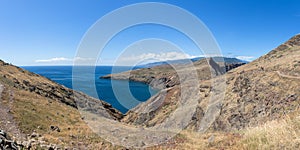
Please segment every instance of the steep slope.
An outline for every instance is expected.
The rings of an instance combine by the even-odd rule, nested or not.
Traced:
[[[128,80],[128,79],[133,81],[142,82],[149,84],[153,87],[158,89],[162,89],[170,87],[172,87],[179,84],[179,80],[178,73],[175,72],[183,72],[192,70],[194,66],[192,66],[189,64],[178,64],[176,65],[165,65],[157,66],[150,68],[145,68],[124,72],[122,73],[107,75],[100,78],[109,78],[121,80]],[[205,75],[201,76],[205,79],[209,79],[209,77],[211,74],[207,65],[204,64],[207,64],[206,60],[201,60],[196,62],[195,61],[195,66],[198,71]]]
[[[186,97],[186,101],[191,101],[198,98],[198,107],[194,110],[194,114],[187,128],[195,130],[201,130],[207,128],[214,130],[231,131],[259,125],[269,120],[279,119],[287,114],[294,112],[298,112],[299,108],[300,83],[299,79],[300,71],[300,35],[296,35],[285,43],[276,48],[266,55],[250,63],[232,70],[221,76],[213,77],[210,81],[210,67],[206,64],[204,70],[198,71],[199,81],[199,92],[189,93],[190,96]],[[146,102],[141,104],[127,113],[121,121],[131,124],[150,127],[157,126],[168,118],[176,109],[179,105],[180,97],[182,89],[188,88],[188,86],[179,87],[178,79],[168,77],[170,74],[168,70],[159,70],[159,78],[166,78],[171,80],[166,83],[177,83],[175,84],[169,84],[168,88],[162,91],[157,95]],[[147,75],[143,70],[138,70],[133,72],[130,79],[149,83]],[[216,87],[212,87],[212,83],[226,77],[226,87],[225,94],[221,91],[216,90]],[[148,110],[141,113],[139,110]],[[118,75],[111,77],[117,79]],[[155,71],[155,67],[149,69]],[[222,94],[226,95],[222,99]],[[197,63],[206,63],[202,61]],[[211,97],[217,98],[211,100]],[[157,78],[158,74],[153,77]],[[207,118],[204,117],[211,116]]]
[[[154,143],[165,143],[148,149],[186,148],[184,149],[250,149],[267,148],[262,144],[269,144],[269,149],[299,148],[299,124],[300,66],[300,36],[299,34],[266,55],[250,63],[229,71],[224,75],[223,68],[209,60],[198,61],[191,65],[185,65],[173,66],[175,70],[168,66],[162,66],[137,70],[130,73],[121,74],[107,76],[117,79],[125,79],[129,76],[131,80],[139,81],[151,84],[162,89],[157,95],[128,112],[124,118],[120,113],[105,102],[91,98],[81,93],[75,92],[38,75],[0,61],[0,128],[5,130],[19,142],[23,141],[22,145],[29,145],[35,148],[64,147],[75,147],[79,149],[86,149],[117,148],[113,145],[122,145],[129,147],[145,147]],[[174,114],[180,114],[177,119],[171,121],[187,121],[186,130],[166,143],[166,133],[149,130],[143,127],[155,127],[151,129],[172,126],[173,122],[162,124]],[[104,133],[112,144],[107,142],[90,129],[96,129],[98,133]],[[223,80],[226,84],[225,94],[218,86],[211,85],[220,85]],[[186,109],[176,110],[185,103],[190,104]],[[205,131],[207,127],[209,132],[202,134],[190,131]],[[185,115],[192,113],[191,119]],[[294,116],[291,120],[286,116]],[[234,130],[241,130],[237,134]],[[82,110],[81,115],[78,110]],[[123,123],[119,123],[120,118]],[[175,122],[179,124],[185,122]]]
[[[31,145],[47,147],[47,144],[57,144],[63,147],[85,147],[90,146],[101,147],[112,146],[107,142],[106,142],[97,135],[92,132],[84,121],[78,110],[104,117],[110,120],[118,120],[123,116],[120,112],[107,103],[93,98],[79,92],[73,91],[46,78],[6,63],[0,60],[0,120],[0,129],[6,130],[16,141],[24,141],[25,145],[31,142]],[[29,140],[34,140],[33,142]]]
[[[172,87],[180,84],[180,80],[179,76],[180,72],[184,72],[180,74],[184,74],[188,72],[193,72],[194,69],[197,72],[199,80],[206,80],[210,79],[213,74],[214,77],[217,73],[214,69],[216,68],[211,68],[208,64],[208,59],[201,59],[193,61],[187,60],[181,60],[182,64],[167,64],[146,68],[139,69],[125,72],[103,76],[101,78],[107,79],[126,80],[130,80],[149,84],[153,87],[158,89],[162,89]],[[219,66],[223,66],[219,71],[223,72],[228,71],[245,64],[246,63],[240,62],[234,62],[235,59],[231,58],[215,57],[211,59],[215,61],[221,65]]]
[[[251,63],[231,71],[227,75],[227,87],[225,99],[224,98],[221,114],[214,124],[214,129],[224,130],[239,129],[264,123],[268,120],[272,120],[280,118],[287,114],[294,112],[298,113],[300,104],[300,88],[300,82],[299,78],[300,72],[300,35],[296,35],[286,42],[270,52],[267,55],[263,56]]]
[[[188,61],[195,62],[205,58],[206,57],[195,57],[197,58],[187,59],[173,60],[165,61],[155,62],[151,63],[138,66],[138,67],[143,68],[148,68],[158,66],[170,64],[175,64],[173,65],[178,64],[176,65],[181,64],[183,64],[187,62]],[[224,58],[224,62],[229,63],[227,64],[232,64],[247,63],[247,61],[244,61],[236,58],[222,57],[215,57],[215,59],[219,59],[220,61],[222,58],[222,63]]]

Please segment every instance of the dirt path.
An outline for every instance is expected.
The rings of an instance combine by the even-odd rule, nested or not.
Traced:
[[[0,84],[0,128],[4,130],[8,133],[13,136],[17,139],[19,140],[24,139],[25,135],[21,133],[17,126],[11,113],[10,112],[13,101],[13,92],[11,91],[9,91],[9,102],[8,104],[4,104],[3,101],[4,100],[3,96],[3,92],[6,90],[4,86]]]
[[[279,71],[276,71],[279,76],[292,79],[300,79],[300,77],[287,75],[283,74]]]
[[[1,96],[3,91],[3,85],[0,84],[0,98],[1,100]]]

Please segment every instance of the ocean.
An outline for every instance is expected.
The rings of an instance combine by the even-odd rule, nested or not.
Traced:
[[[73,76],[72,73],[72,66],[23,66],[22,68],[35,73],[41,75],[50,79],[69,88],[73,89],[72,83],[76,82],[76,90],[80,91],[95,98],[100,99],[109,103],[115,108],[124,113],[125,113],[130,109],[136,106],[140,103],[145,101],[153,95],[157,93],[157,91],[148,85],[143,83],[123,80],[119,80],[101,79],[99,77],[104,75],[111,74],[113,66],[99,66],[95,67],[95,74],[93,75],[87,71],[91,68],[86,66],[79,67],[79,75]],[[114,67],[114,73],[130,70],[132,67],[125,67]],[[95,81],[93,86],[91,83],[91,78],[89,77],[94,77]]]

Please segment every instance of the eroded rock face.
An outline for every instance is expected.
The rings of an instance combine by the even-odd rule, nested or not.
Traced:
[[[174,120],[178,121],[180,117],[185,117],[191,119],[182,123],[192,127],[194,125],[198,127],[200,126],[196,123],[203,115],[203,110],[201,107],[197,107],[197,103],[202,101],[200,97],[206,97],[211,89],[209,85],[205,84],[200,85],[199,83],[210,77],[208,76],[215,76],[220,75],[224,73],[221,68],[217,63],[213,63],[214,66],[211,66],[211,69],[206,60],[202,60],[198,62],[196,68],[192,65],[181,66],[176,70],[177,74],[175,73],[162,73],[157,76],[157,78],[153,79],[151,83],[155,82],[160,85],[163,85],[164,89],[144,103],[129,111],[122,120],[124,122],[135,125],[140,125],[148,127],[156,126],[166,121],[173,113],[180,106],[182,106],[182,103],[187,104],[193,101],[197,101],[192,104],[184,107],[187,109],[191,109],[190,112],[193,113],[186,116],[179,116]],[[195,72],[199,75],[193,76],[191,70],[195,68]],[[138,70],[133,74],[140,74]],[[210,63],[214,62],[211,58]],[[178,110],[184,109],[183,107]],[[213,72],[211,72],[212,68]]]
[[[167,65],[155,66],[151,68],[144,68],[125,72],[116,74],[112,74],[100,77],[101,78],[105,79],[128,80],[146,83],[153,87],[157,89],[161,89],[173,87],[182,83],[180,80],[187,80],[192,77],[188,74],[194,70],[198,73],[199,80],[208,80],[212,77],[224,74],[224,73],[240,66],[244,65],[246,63],[219,63],[215,62],[213,58],[209,58],[207,59],[202,59],[190,64],[183,64]]]
[[[151,127],[156,125],[156,124],[160,123],[165,120],[168,116],[167,114],[170,113],[176,109],[178,101],[173,100],[176,97],[180,97],[180,93],[178,87],[177,88],[173,88],[167,89],[161,91],[156,95],[152,97],[144,103],[142,103],[133,109],[126,113],[125,117],[122,120],[123,122],[134,125],[142,125],[147,127]],[[159,118],[156,121],[155,118]]]
[[[283,44],[286,45],[287,45],[291,47],[300,46],[300,34],[297,35],[293,37],[285,43]]]
[[[268,54],[246,65],[239,64],[233,65],[227,65],[226,71],[229,71],[225,74],[227,86],[224,99],[215,107],[220,107],[220,111],[218,116],[210,127],[211,130],[219,130],[226,131],[237,130],[252,126],[256,126],[270,120],[278,119],[286,114],[294,112],[300,109],[300,101],[299,97],[300,93],[300,82],[299,78],[300,72],[300,68],[297,61],[300,57],[300,49],[299,44],[300,35],[297,35]],[[178,88],[179,82],[174,85],[169,87],[165,99],[161,99],[162,95],[154,97],[161,102],[161,106],[157,109],[146,113],[138,114],[136,110],[147,110],[152,107],[152,103],[155,99],[151,99],[147,102],[138,106],[132,111],[128,112],[122,121],[131,124],[150,127],[161,123],[177,108],[180,95],[180,88]],[[198,67],[199,75],[200,93],[198,106],[187,127],[188,129],[198,130],[201,125],[201,121],[207,112],[211,102],[209,100],[212,95],[217,93],[212,93],[211,80],[204,78],[205,72],[202,68]],[[160,80],[156,82],[161,83],[170,83],[175,78],[169,77],[169,74],[161,72]],[[213,72],[218,72],[215,74],[221,74],[221,72],[216,66]],[[139,69],[132,74],[140,74]],[[165,101],[171,101],[171,103],[165,103]]]

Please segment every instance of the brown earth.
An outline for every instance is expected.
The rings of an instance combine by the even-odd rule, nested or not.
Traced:
[[[12,138],[12,139],[25,146],[29,143],[34,149],[40,147],[44,149],[51,147],[59,148],[60,147],[75,147],[79,148],[88,147],[106,147],[111,145],[90,130],[84,119],[79,112],[79,110],[89,113],[95,114],[113,120],[118,120],[123,117],[120,112],[107,103],[93,98],[79,92],[73,91],[46,78],[6,63],[0,60],[0,120],[0,128],[6,131]],[[31,137],[33,133],[35,136]]]
[[[226,131],[233,131],[256,126],[271,120],[279,119],[285,115],[294,112],[299,109],[300,84],[299,80],[300,70],[300,64],[299,60],[300,56],[300,36],[299,34],[269,53],[250,63],[234,69],[223,75],[215,77],[216,74],[211,73],[210,67],[204,60],[194,63],[197,69],[199,80],[199,91],[194,93],[190,93],[187,99],[192,100],[196,97],[199,99],[198,107],[194,110],[194,114],[187,128],[195,130],[199,130],[203,124],[201,124],[206,113],[213,113],[209,116],[214,116],[212,120],[207,122],[211,130]],[[179,85],[180,81],[171,70],[169,66],[157,66],[157,67],[132,71],[129,76],[131,80],[149,83],[149,79],[153,78],[166,79],[162,81],[166,89],[151,99],[128,112],[122,121],[131,124],[149,127],[156,126],[168,118],[170,114],[177,109],[180,99],[181,91],[187,85],[180,87]],[[212,94],[216,97],[222,95],[222,92],[214,92],[214,88],[211,83],[223,77],[226,82],[225,98],[218,99],[211,101]],[[110,76],[114,79],[122,79],[123,73]],[[148,112],[141,113],[139,110],[148,110]],[[183,70],[192,70],[185,66]],[[187,82],[189,79],[185,77],[184,82]],[[217,111],[210,112],[213,108]],[[181,71],[176,69],[177,73]],[[155,107],[159,102],[160,105]],[[166,95],[165,90],[168,90]],[[208,81],[212,77],[213,79]]]
[[[204,60],[189,64],[173,66],[160,66],[125,73],[125,78],[129,76],[131,80],[145,82],[162,89],[159,93],[130,111],[124,116],[110,105],[104,102],[90,97],[82,93],[76,92],[55,83],[48,79],[0,61],[0,119],[1,117],[0,128],[5,129],[17,143],[26,147],[30,146],[34,149],[64,148],[69,149],[75,148],[80,149],[122,149],[114,140],[119,141],[126,147],[130,149],[138,148],[157,149],[300,149],[299,139],[300,133],[299,101],[300,89],[299,77],[300,73],[300,36],[299,34],[269,53],[250,63],[229,71],[223,75],[219,68]],[[185,129],[167,141],[147,136],[153,134],[153,137],[168,137],[167,133],[151,132],[150,128],[155,129],[162,127],[178,127]],[[104,140],[102,135],[96,134],[95,129],[104,134],[115,135],[109,142]],[[124,74],[110,75],[115,79],[124,79]],[[159,145],[148,147],[150,142],[159,143]]]

